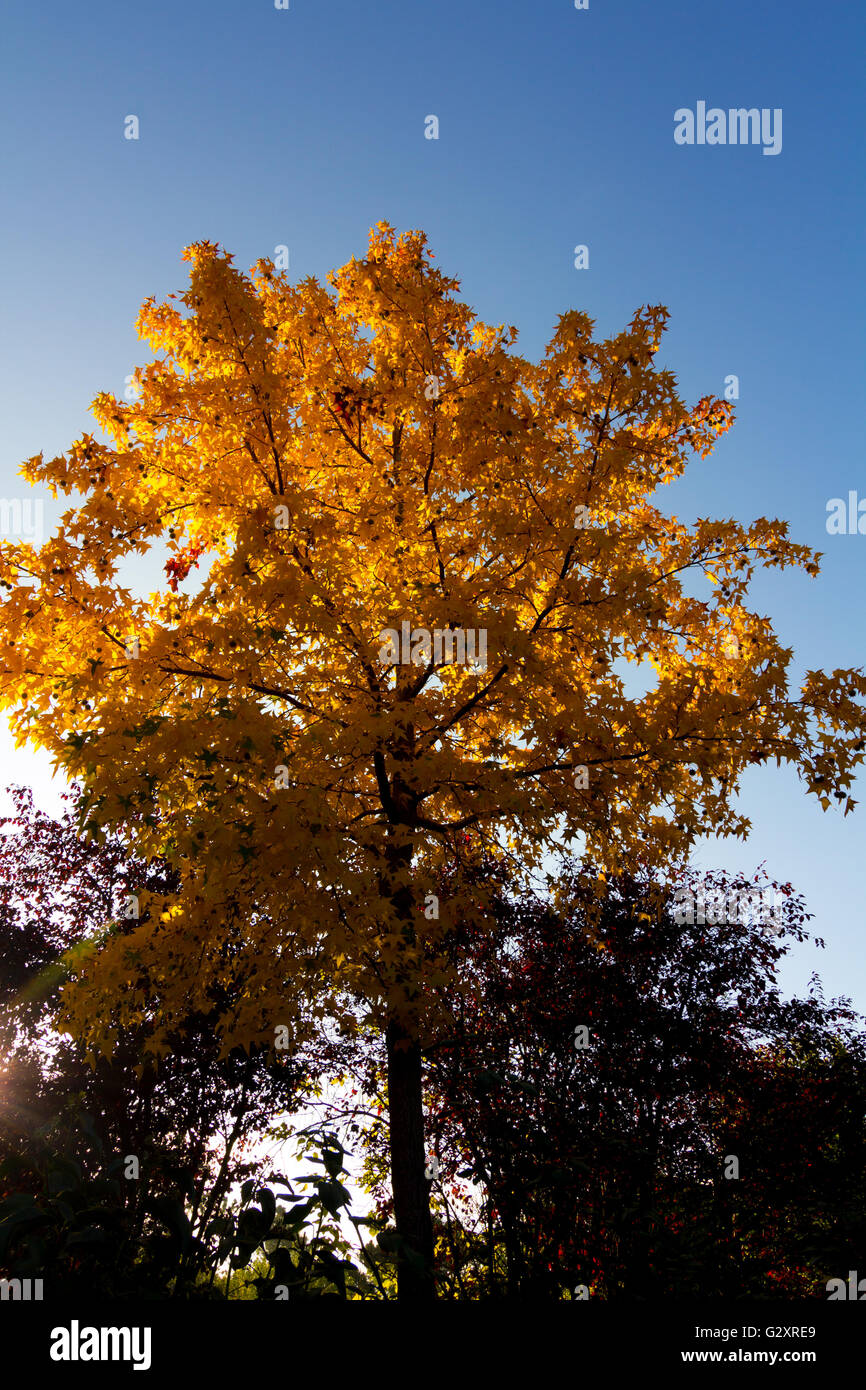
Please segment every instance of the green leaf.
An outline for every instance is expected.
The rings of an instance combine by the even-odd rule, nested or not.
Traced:
[[[328,1149],[322,1149],[322,1161],[331,1177],[336,1179],[343,1167],[343,1154],[342,1150]]]
[[[151,1205],[151,1211],[181,1244],[182,1248],[187,1248],[191,1236],[190,1222],[182,1203],[178,1199],[165,1196],[160,1196]]]
[[[306,1217],[309,1215],[313,1205],[313,1199],[308,1199],[293,1206],[289,1211],[282,1213],[282,1217],[283,1223],[291,1227],[299,1226],[304,1222]]]
[[[265,1187],[260,1187],[256,1194],[257,1199],[261,1207],[264,1219],[269,1230],[272,1225],[276,1214],[276,1199],[272,1191]]]
[[[379,1232],[377,1239],[377,1243],[380,1249],[386,1253],[398,1253],[401,1249],[403,1245],[403,1241],[397,1231],[392,1228],[389,1228]]]
[[[239,1244],[237,1250],[231,1257],[230,1264],[233,1269],[244,1268],[248,1265],[258,1245],[248,1243]]]

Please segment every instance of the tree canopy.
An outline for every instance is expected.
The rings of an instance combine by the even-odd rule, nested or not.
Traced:
[[[98,395],[93,412],[113,444],[85,435],[62,457],[29,460],[24,477],[55,492],[84,494],[42,549],[3,542],[3,699],[19,736],[43,745],[88,788],[90,826],[129,825],[142,852],[163,855],[181,871],[183,891],[130,937],[106,943],[99,975],[114,997],[132,951],[162,970],[164,1020],[198,1002],[220,960],[226,921],[240,919],[252,972],[225,1043],[265,1041],[322,978],[399,1009],[426,946],[451,920],[447,903],[434,924],[412,902],[412,940],[392,892],[413,852],[415,891],[448,851],[506,853],[518,845],[523,866],[538,861],[562,830],[585,835],[589,854],[612,871],[636,859],[660,864],[704,832],[745,833],[731,800],[746,766],[791,761],[817,796],[845,800],[863,746],[859,672],[809,673],[797,699],[785,687],[789,654],[744,599],[755,566],[817,568],[817,556],[789,540],[784,521],[681,523],[652,505],[652,491],[682,474],[691,448],[705,456],[731,419],[727,402],[706,398],[687,410],[669,372],[653,366],[667,316],[662,308],[641,309],[623,333],[599,343],[585,314],[565,312],[540,364],[511,352],[516,330],[481,324],[433,262],[422,233],[397,237],[384,223],[372,231],[368,255],[332,275],[330,291],[310,278],[295,286],[263,260],[246,276],[212,243],[189,247],[190,287],[177,304],[146,302],[137,326],[158,357],[138,372],[139,400]],[[411,632],[453,628],[487,632],[487,669],[420,656],[413,665],[381,660],[382,632],[409,622]],[[124,559],[165,546],[165,587],[141,598],[120,582]],[[79,993],[78,1023],[105,1035],[89,981]],[[626,692],[625,662],[652,674],[645,695]],[[687,593],[688,573],[710,579],[707,598]]]

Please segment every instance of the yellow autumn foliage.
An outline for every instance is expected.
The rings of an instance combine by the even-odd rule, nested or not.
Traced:
[[[815,795],[845,801],[864,745],[862,672],[809,673],[800,692],[788,692],[789,653],[746,600],[755,567],[818,566],[780,520],[683,522],[660,511],[652,494],[681,475],[693,453],[705,459],[732,418],[728,403],[708,397],[687,409],[671,373],[654,366],[668,314],[661,306],[639,309],[624,332],[600,342],[586,314],[564,312],[540,363],[518,356],[515,329],[481,324],[434,262],[423,233],[398,235],[384,222],[371,231],[368,254],[328,278],[292,283],[263,259],[246,275],[209,242],[188,247],[189,290],[165,304],[144,303],[137,326],[154,357],[136,374],[141,394],[131,403],[103,392],[92,408],[108,443],[86,434],[57,459],[31,458],[21,470],[29,482],[73,499],[57,532],[38,549],[5,540],[0,549],[0,698],[18,738],[43,747],[87,789],[89,829],[122,828],[141,854],[166,856],[182,877],[179,897],[144,901],[134,931],[110,934],[73,975],[63,994],[62,1022],[101,1051],[122,1021],[154,1012],[158,1052],[174,1020],[224,986],[235,1000],[223,1044],[269,1042],[278,1023],[300,1034],[342,994],[366,1001],[373,1018],[423,1022],[430,986],[446,977],[440,944],[456,920],[485,921],[485,899],[463,872],[489,854],[526,873],[575,835],[604,872],[677,864],[700,834],[746,835],[749,823],[732,805],[744,769],[767,761],[792,764]],[[486,634],[486,665],[421,658],[413,664],[383,658],[383,632]],[[125,560],[167,547],[166,582],[149,596],[134,595],[119,579]],[[438,917],[424,908],[445,873]]]

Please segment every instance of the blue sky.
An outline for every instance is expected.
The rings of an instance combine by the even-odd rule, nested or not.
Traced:
[[[0,148],[3,174],[0,488],[5,499],[25,496],[15,473],[23,457],[60,452],[92,422],[86,411],[97,390],[123,391],[126,374],[146,357],[132,326],[141,301],[185,287],[181,248],[203,237],[223,244],[243,267],[287,244],[293,276],[318,275],[365,251],[369,226],[384,218],[400,229],[424,227],[441,268],[460,277],[464,297],[490,322],[516,324],[523,355],[539,356],[561,311],[583,308],[604,335],[621,328],[640,304],[664,302],[672,313],[663,356],[687,400],[724,391],[726,376],[738,376],[737,422],[708,462],[697,461],[675,492],[680,516],[787,517],[794,537],[826,553],[818,581],[790,573],[760,579],[753,600],[796,654],[794,672],[863,662],[866,536],[826,534],[826,503],[853,490],[866,499],[861,422],[864,411],[863,282],[859,236],[864,218],[862,84],[863,10],[847,4],[597,0],[579,12],[570,0],[367,0],[294,0],[284,12],[267,0],[62,4],[7,0],[2,30]],[[818,967],[829,993],[849,992],[866,1011],[862,870],[866,805],[846,820],[806,799],[793,774],[763,768],[747,779],[741,804],[755,822],[751,842],[702,846],[700,863],[749,869],[766,859],[769,874],[805,892],[827,951],[799,951],[782,978],[793,989]],[[783,109],[783,150],[767,157],[759,146],[677,146],[673,140],[675,110],[712,106]],[[29,780],[50,805],[45,764],[0,735],[1,779]],[[129,114],[140,118],[139,140],[122,138]],[[425,116],[439,117],[439,140],[424,139]],[[577,244],[589,246],[589,269],[573,268]]]

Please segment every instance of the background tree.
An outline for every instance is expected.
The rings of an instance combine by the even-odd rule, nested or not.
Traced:
[[[24,464],[25,479],[76,499],[43,547],[4,541],[1,697],[18,737],[48,748],[62,769],[84,782],[91,831],[123,830],[143,857],[162,857],[178,876],[179,892],[156,895],[134,931],[110,937],[64,993],[63,1020],[99,1051],[146,1006],[145,986],[158,991],[150,1051],[165,1056],[179,1018],[207,1007],[209,989],[243,980],[221,1029],[223,1046],[269,1046],[284,1027],[298,1046],[328,1012],[356,1028],[356,999],[387,1038],[391,1173],[405,1296],[429,1296],[432,1239],[424,1168],[421,1047],[436,1034],[435,987],[449,967],[443,943],[456,919],[490,919],[486,892],[453,876],[453,897],[434,906],[428,892],[445,862],[471,866],[483,852],[526,874],[566,837],[582,834],[591,858],[612,873],[672,861],[704,833],[746,834],[733,800],[744,768],[770,761],[791,764],[822,803],[845,802],[863,747],[862,672],[808,673],[798,695],[787,693],[788,652],[745,600],[755,566],[818,568],[815,553],[790,541],[784,521],[680,523],[651,504],[654,489],[680,476],[693,449],[704,457],[731,420],[727,402],[706,398],[686,409],[670,372],[654,365],[667,315],[662,307],[641,308],[623,333],[598,342],[586,314],[563,313],[540,364],[514,353],[515,330],[483,325],[432,261],[424,236],[377,226],[366,255],[330,277],[330,291],[310,277],[294,287],[265,260],[247,277],[211,242],[189,247],[190,286],[178,305],[145,303],[138,328],[157,356],[137,374],[141,397],[130,404],[101,393],[93,412],[109,443],[85,433],[64,456]],[[127,559],[149,553],[164,561],[165,583],[145,598],[122,582]],[[450,661],[435,632],[486,634],[487,664]],[[630,693],[623,678],[629,661],[648,679],[646,694]],[[382,634],[408,625],[412,662]]]
[[[105,1221],[98,1228],[57,1223],[53,1243],[42,1235],[44,1264],[34,1264],[34,1273],[58,1286],[92,1288],[97,1266],[107,1292],[184,1285],[199,1276],[198,1245],[232,1187],[255,1168],[244,1151],[281,1111],[294,1111],[319,1081],[313,1060],[234,1049],[223,1057],[217,1022],[227,1006],[227,993],[212,989],[209,1008],[187,1015],[170,1034],[170,1050],[158,1061],[147,1055],[159,990],[142,984],[150,1004],[137,1021],[118,1030],[111,1055],[87,1058],[81,1045],[51,1031],[58,990],[69,970],[79,971],[108,929],[122,933],[135,927],[129,904],[145,890],[160,892],[171,885],[171,871],[164,864],[137,862],[115,836],[100,844],[83,840],[76,827],[80,790],[73,788],[63,815],[56,819],[36,809],[26,788],[13,788],[14,814],[0,819],[0,1075],[0,1195],[55,1193],[60,1180],[80,1195],[82,1212],[104,1202]],[[144,1234],[155,1213],[169,1220],[169,1230],[147,1244]],[[93,1260],[81,1263],[80,1229],[90,1229],[85,1251]],[[134,1180],[125,1172],[130,1157],[139,1165]],[[134,1271],[143,1244],[149,1257]]]
[[[426,1077],[429,1141],[439,1168],[432,1192],[440,1219],[438,1253],[442,1280],[457,1297],[567,1297],[580,1284],[599,1297],[826,1297],[826,1280],[855,1265],[866,1217],[863,1023],[844,1000],[825,1004],[816,982],[806,998],[783,999],[774,976],[791,940],[806,940],[804,904],[789,886],[733,875],[689,875],[680,885],[709,906],[684,922],[673,897],[650,878],[610,882],[598,917],[595,875],[573,871],[564,889],[568,913],[502,886],[496,932],[480,937],[470,929],[455,943],[468,989],[448,991],[453,1025],[429,1053]],[[368,1173],[380,1194],[385,1157],[375,1131],[369,1137]],[[747,902],[740,919],[710,904]],[[780,908],[774,921],[762,916],[756,895]]]

